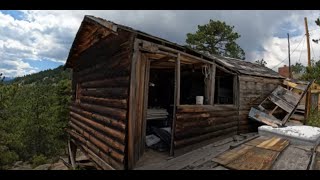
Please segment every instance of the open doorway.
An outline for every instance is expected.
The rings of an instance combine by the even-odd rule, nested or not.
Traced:
[[[149,59],[150,65],[148,71],[148,82],[146,82],[148,87],[145,93],[147,100],[144,106],[146,113],[145,119],[142,120],[145,122],[145,130],[145,146],[143,155],[139,159],[135,167],[139,167],[159,162],[165,161],[169,156],[170,149],[171,145],[171,136],[174,108],[174,101],[175,79],[175,60],[167,59],[171,61],[160,61]]]

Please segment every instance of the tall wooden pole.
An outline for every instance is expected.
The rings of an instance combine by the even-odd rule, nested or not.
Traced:
[[[181,105],[180,104],[180,77],[181,71],[180,58],[180,54],[179,52],[176,60],[175,75],[175,84],[174,99],[174,103],[173,116],[171,130],[171,139],[170,152],[170,156],[174,156],[174,138],[175,134],[176,120],[177,106]]]
[[[307,19],[306,17],[304,18],[305,24],[306,36],[307,42],[307,46],[308,62],[308,66],[310,69],[311,65],[311,61],[310,44],[309,35]],[[311,89],[310,91],[311,85],[308,91],[307,90],[306,98],[305,115],[305,125],[307,121],[307,119],[309,116],[310,112],[311,96]]]
[[[308,27],[307,18],[305,17],[304,19],[305,23],[306,37],[307,41],[307,45],[308,59],[308,67],[311,67],[311,60],[310,45],[309,34]]]
[[[290,42],[289,37],[290,39],[289,34],[290,33],[287,33],[288,39],[288,51],[289,65],[289,78],[292,78],[291,64],[290,53]]]

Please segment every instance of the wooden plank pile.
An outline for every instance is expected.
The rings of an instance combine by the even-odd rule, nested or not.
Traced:
[[[267,138],[265,137],[259,137],[241,145],[235,148],[225,152],[219,155],[211,160],[221,165],[230,169],[239,170],[269,170],[283,150],[289,145],[289,141],[278,137]]]
[[[148,109],[147,112],[147,120],[156,120],[167,119],[168,115],[169,115],[166,109]]]

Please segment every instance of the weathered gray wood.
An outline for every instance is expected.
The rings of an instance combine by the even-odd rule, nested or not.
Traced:
[[[216,69],[216,64],[213,64],[211,67],[211,91],[209,99],[209,103],[210,105],[214,105],[215,91],[215,85]]]
[[[275,162],[272,168],[272,170],[306,170],[311,156],[311,152],[309,151],[303,150],[299,148],[296,148],[292,145],[288,147],[283,151]]]
[[[188,165],[192,166],[193,162],[196,165],[206,161],[207,157],[214,157],[219,154],[227,150],[232,142],[233,142],[233,138],[224,138],[224,139],[216,141],[215,142],[210,144],[186,153],[182,155],[176,157],[167,161],[151,165],[139,167],[138,169],[141,170],[178,170],[187,168]]]
[[[82,89],[81,91],[81,95],[85,96],[89,96],[101,98],[127,98],[128,94],[128,88],[124,87],[123,88],[119,87],[116,87],[112,88],[99,88],[95,89],[95,88]]]
[[[71,122],[75,124],[76,126],[80,128],[81,133],[83,133],[83,131],[87,131],[85,132],[90,133],[91,136],[95,136],[98,139],[104,142],[113,149],[122,152],[120,153],[124,153],[125,149],[124,142],[121,142],[111,138],[107,136],[102,133],[97,131],[85,124],[71,117]]]
[[[285,100],[278,98],[280,97],[275,96],[272,94],[267,98],[279,107],[289,113],[289,112],[293,111],[294,106],[290,104],[288,104]]]
[[[88,148],[104,160],[104,162],[108,163],[109,164],[116,169],[123,169],[123,164],[116,161],[110,156],[107,155],[106,151],[102,152],[103,148],[99,148],[100,144],[99,143],[97,144],[93,142],[94,140],[92,139],[86,140],[85,137],[80,136],[78,133],[72,131],[68,131],[68,132],[71,136],[77,140],[77,144],[81,146],[79,147],[84,147],[85,152],[88,152]]]
[[[181,72],[180,67],[180,54],[179,52],[177,58],[176,62],[175,77],[175,83],[174,100],[173,118],[171,129],[171,135],[170,152],[170,156],[174,156],[174,152],[175,146],[174,142],[175,136],[176,126],[177,116],[176,114],[177,110],[177,106],[181,105],[180,104],[180,76]]]
[[[141,144],[143,153],[145,151],[144,147],[146,140],[146,135],[147,121],[146,123],[147,117],[148,104],[149,90],[149,86],[150,68],[150,60],[142,54],[142,57],[141,57],[143,61],[147,61],[144,63],[146,63],[145,72],[144,77],[145,75],[144,88],[143,101],[143,105],[142,114],[143,112],[142,119],[142,133],[140,134],[142,135]]]
[[[80,97],[80,101],[81,101],[91,104],[101,105],[109,107],[119,108],[123,109],[127,109],[127,99],[117,99],[103,98],[99,98],[87,96],[82,96]]]
[[[219,130],[208,133],[194,137],[193,137],[186,139],[179,140],[175,140],[175,147],[181,147],[187,145],[189,145],[193,143],[208,139],[214,137],[220,136],[224,134],[228,134],[229,133],[237,130],[237,127],[235,126],[233,127],[221,130]]]
[[[221,130],[226,129],[237,126],[238,122],[235,121],[235,122],[226,123],[218,125],[216,125],[205,127],[196,127],[188,129],[181,129],[183,130],[177,129],[177,131],[175,137],[175,138],[180,140],[181,139],[193,137],[195,137],[198,135],[202,135],[213,132]]]
[[[211,112],[228,111],[237,110],[236,106],[232,105],[213,105],[215,106],[209,105],[180,105],[177,107],[177,111],[183,113],[181,112],[192,113]]]
[[[281,125],[281,121],[280,121],[274,117],[270,115],[260,111],[254,108],[251,108],[250,112],[249,113],[249,117],[260,122],[262,122],[269,125],[273,127],[277,127]]]
[[[114,119],[99,115],[99,114],[94,113],[83,110],[75,106],[71,106],[70,109],[71,111],[83,116],[87,118],[99,121],[103,124],[108,126],[115,127],[123,131],[125,131],[125,127],[126,127],[125,123],[123,121],[119,121]]]
[[[126,117],[127,111],[122,109],[106,107],[105,106],[89,104],[85,103],[79,103],[74,106],[77,106],[82,107],[80,108],[89,112],[94,112],[99,114],[102,115],[113,118],[118,120],[125,121],[126,119]]]
[[[89,125],[93,127],[102,131],[112,137],[117,138],[123,142],[124,142],[125,136],[125,134],[117,129],[113,129],[112,127],[105,126],[90,119],[84,117],[80,115],[73,112],[70,112],[70,116],[79,121]]]
[[[183,129],[187,129],[189,128],[191,129],[197,127],[206,127],[219,125],[232,122],[238,121],[238,117],[236,116],[230,116],[226,118],[224,117],[212,117],[202,120],[198,121],[198,120],[188,122],[184,121],[181,121],[179,118],[176,123],[177,128]]]
[[[134,166],[136,162],[135,158],[135,150],[134,146],[135,140],[134,142],[135,131],[136,105],[136,95],[135,97],[137,87],[136,86],[137,81],[135,77],[136,77],[136,73],[138,57],[139,45],[137,40],[135,40],[134,43],[134,50],[132,58],[131,67],[130,83],[129,94],[129,100],[128,104],[129,108],[128,117],[128,169],[132,169]]]
[[[81,83],[81,86],[84,88],[95,88],[112,87],[127,87],[129,83],[129,76],[125,76],[127,77],[118,77],[110,79],[97,80],[93,81],[85,82]]]
[[[177,114],[176,117],[178,119],[181,121],[197,121],[201,119],[206,119],[210,117],[211,117],[210,113],[201,113],[193,114],[189,113],[186,113],[182,114]]]
[[[69,139],[68,141],[68,146],[69,158],[73,169],[77,168],[76,167],[75,159],[76,157],[76,147]]]

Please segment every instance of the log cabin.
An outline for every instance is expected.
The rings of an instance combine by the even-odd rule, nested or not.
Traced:
[[[257,105],[284,80],[282,76],[268,68],[248,61],[214,55],[205,54],[137,30],[96,17],[86,15],[83,20],[77,33],[69,53],[65,66],[72,69],[72,102],[70,106],[70,119],[67,131],[70,136],[68,145],[70,158],[73,164],[77,147],[86,154],[96,165],[100,169],[134,169],[144,157],[155,158],[157,153],[148,149],[159,150],[158,154],[162,154],[163,158],[177,155],[195,147],[201,147],[207,142],[241,133],[257,131],[258,123],[248,119],[248,114],[251,107]],[[153,142],[159,142],[148,147]]]

